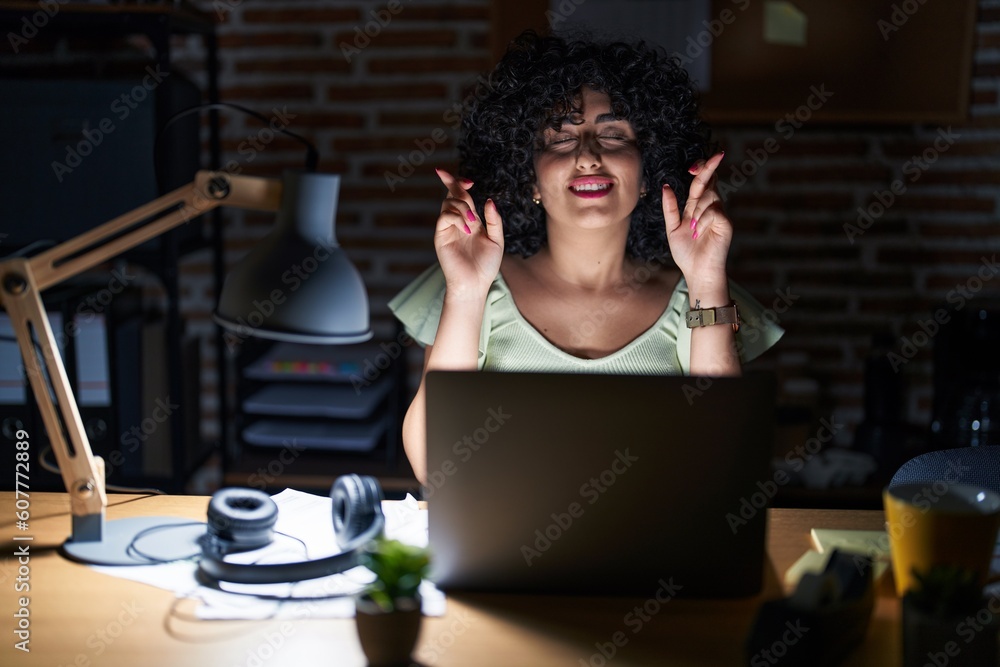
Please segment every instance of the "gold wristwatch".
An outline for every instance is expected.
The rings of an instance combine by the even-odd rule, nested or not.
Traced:
[[[731,324],[734,332],[738,332],[740,325],[740,317],[738,307],[734,301],[728,305],[714,308],[703,309],[699,308],[700,301],[696,301],[696,305],[694,309],[687,311],[685,319],[688,328],[692,328],[708,326],[718,324]]]

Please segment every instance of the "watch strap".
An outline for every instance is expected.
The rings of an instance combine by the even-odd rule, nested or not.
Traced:
[[[700,309],[695,309],[687,311],[685,318],[686,324],[688,328],[694,328],[719,324],[732,324],[734,332],[738,331],[740,322],[738,309],[735,302],[728,305],[714,308]]]

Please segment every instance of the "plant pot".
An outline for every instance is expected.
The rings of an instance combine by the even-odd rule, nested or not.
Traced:
[[[422,613],[419,599],[396,600],[396,610],[388,612],[384,611],[369,598],[363,596],[356,598],[356,623],[358,634],[362,647],[371,667],[392,667],[409,666],[411,662],[411,654],[418,638],[422,620]]]
[[[946,664],[950,667],[992,667],[997,664],[998,648],[997,640],[1000,629],[1000,616],[994,614],[985,602],[980,607],[961,614],[945,617],[930,614],[915,605],[907,593],[902,602],[903,648],[903,667],[923,667],[928,664]]]

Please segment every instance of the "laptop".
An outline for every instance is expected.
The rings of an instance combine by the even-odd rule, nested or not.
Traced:
[[[430,371],[426,379],[429,528],[433,580],[444,590],[462,590],[573,594],[661,596],[663,591],[685,598],[746,597],[760,592],[765,558],[766,502],[776,489],[771,470],[776,383],[770,374],[755,373],[739,378]]]

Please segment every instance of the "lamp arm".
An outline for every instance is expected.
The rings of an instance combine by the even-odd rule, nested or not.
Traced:
[[[99,541],[102,536],[106,498],[102,459],[94,456],[41,297],[42,291],[162,234],[220,205],[276,212],[279,208],[282,186],[278,180],[226,174],[222,172],[198,171],[193,182],[31,258],[13,258],[0,263],[0,301],[10,317],[29,380],[71,501],[74,541]],[[36,340],[41,357],[35,351]]]

